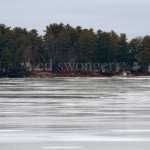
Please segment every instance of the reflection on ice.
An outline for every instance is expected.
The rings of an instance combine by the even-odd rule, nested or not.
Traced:
[[[56,140],[64,140],[85,141],[118,141],[119,139],[122,141],[150,141],[150,100],[149,102],[150,93],[149,89],[150,85],[150,78],[53,78],[51,79],[0,79],[0,142],[24,142],[39,141],[46,142]]]

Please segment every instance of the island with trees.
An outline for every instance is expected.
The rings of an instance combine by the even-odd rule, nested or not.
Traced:
[[[125,72],[134,75],[149,75],[150,71],[150,36],[140,37],[134,38],[129,41],[125,33],[118,35],[115,31],[105,32],[100,30],[96,31],[92,29],[83,29],[79,26],[75,27],[70,26],[69,24],[65,25],[62,23],[58,24],[54,23],[47,26],[44,31],[44,35],[39,35],[36,29],[33,29],[29,31],[25,28],[17,27],[13,28],[9,27],[4,24],[0,24],[0,77],[8,77],[12,78],[23,77],[39,77],[62,76],[110,76],[119,75]]]

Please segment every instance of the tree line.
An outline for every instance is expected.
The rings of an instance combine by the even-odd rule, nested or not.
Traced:
[[[65,25],[61,23],[59,24],[54,23],[48,26],[47,25],[43,36],[39,35],[36,29],[33,29],[29,31],[25,28],[16,27],[12,29],[4,24],[0,24],[0,77],[21,77],[30,76],[34,71],[37,65],[43,64],[43,68],[52,61],[52,72],[59,72],[58,67],[58,63],[102,63],[108,63],[118,64],[121,66],[119,72],[124,71],[123,64],[126,64],[127,71],[133,72],[133,66],[136,61],[141,67],[136,72],[146,73],[150,62],[150,36],[138,37],[128,41],[126,34],[122,34],[118,35],[115,31],[106,32],[99,30],[95,32],[92,28],[90,29],[83,29],[79,26],[75,27],[70,26],[69,24]],[[115,73],[115,67],[113,71]],[[30,64],[30,69],[28,68]]]

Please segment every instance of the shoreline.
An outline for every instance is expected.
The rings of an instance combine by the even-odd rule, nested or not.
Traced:
[[[150,77],[150,73],[149,72],[145,73],[135,72],[124,71],[120,72],[83,72],[85,71],[78,72],[74,71],[70,72],[66,71],[67,72],[60,72],[44,71],[39,71],[35,70],[37,71],[30,72],[29,71],[27,75],[25,75],[18,77],[17,76],[15,77],[6,76],[5,74],[5,76],[1,76],[0,78],[48,78],[61,77],[59,78],[64,77],[68,78],[71,77],[75,77],[73,78],[77,77],[84,78],[88,77],[95,78],[93,77],[101,78],[105,78],[109,77],[107,78],[116,77],[123,77],[121,78],[128,77],[126,78],[135,77]]]
[[[60,73],[56,72],[58,73],[52,72],[44,72],[40,71],[42,72],[35,72],[28,78],[32,77],[30,78],[41,78],[56,77],[141,77],[145,76],[146,77],[150,77],[150,73],[142,74],[144,73],[131,73],[127,72],[113,73],[101,73],[85,72],[58,72]]]

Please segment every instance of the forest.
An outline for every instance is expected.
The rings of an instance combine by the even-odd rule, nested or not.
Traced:
[[[119,35],[114,31],[106,32],[101,30],[95,31],[91,28],[92,29],[84,29],[80,26],[74,27],[70,26],[69,24],[65,25],[62,23],[58,24],[54,23],[47,26],[44,31],[44,35],[39,35],[37,30],[33,29],[29,31],[25,28],[18,27],[12,28],[4,24],[0,24],[0,77],[29,77],[33,74],[38,71],[37,67],[42,69],[39,71],[45,71],[53,73],[61,73],[69,71],[61,68],[60,64],[80,64],[84,63],[93,64],[114,64],[110,71],[109,67],[103,71],[102,67],[97,68],[100,74],[104,73],[112,74],[116,74],[124,71],[128,71],[132,73],[139,74],[147,74],[150,62],[150,36],[146,35],[143,37],[138,37],[134,38],[129,41],[125,33]],[[78,72],[82,73],[86,71],[82,69],[82,65],[80,70],[74,69],[70,71]],[[133,69],[136,62],[140,68],[137,69]],[[51,65],[51,69],[47,69],[49,65]],[[119,66],[119,69],[116,69],[116,66]]]

